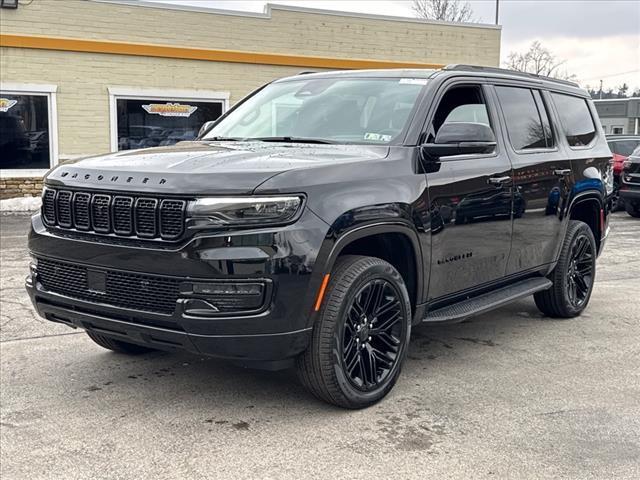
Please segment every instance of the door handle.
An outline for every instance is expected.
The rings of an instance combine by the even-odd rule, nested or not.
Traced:
[[[571,175],[572,171],[571,169],[556,169],[558,170],[554,170],[554,175],[561,177],[565,177]]]
[[[488,179],[488,183],[489,183],[496,186],[500,186],[505,185],[510,183],[512,179],[511,176],[503,176],[501,177],[491,177]]]

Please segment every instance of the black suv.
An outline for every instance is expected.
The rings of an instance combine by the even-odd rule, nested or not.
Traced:
[[[640,146],[638,146],[623,163],[622,170],[620,177],[620,196],[624,201],[625,208],[628,214],[636,218],[640,218]]]
[[[542,313],[554,317],[575,317],[587,306],[593,287],[596,258],[607,236],[607,198],[612,192],[611,154],[588,94],[574,84],[492,68],[452,66],[437,71],[415,70],[352,71],[305,74],[274,81],[252,93],[214,123],[197,140],[164,147],[114,153],[55,168],[46,177],[41,212],[34,216],[28,245],[34,260],[26,286],[40,316],[84,330],[99,345],[118,352],[137,353],[152,349],[181,349],[266,368],[296,367],[303,384],[320,399],[348,408],[366,407],[384,397],[395,384],[407,352],[412,324],[455,322],[532,294]]]

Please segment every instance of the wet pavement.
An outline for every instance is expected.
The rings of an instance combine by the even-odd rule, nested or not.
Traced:
[[[614,214],[610,238],[598,265],[596,286],[588,309],[579,319],[552,320],[541,317],[530,298],[457,325],[415,328],[408,360],[398,384],[384,401],[364,411],[345,411],[323,404],[306,393],[291,372],[264,372],[238,368],[221,361],[184,354],[154,353],[134,358],[111,353],[93,344],[85,334],[40,319],[31,308],[22,283],[27,273],[26,216],[0,216],[0,313],[0,474],[2,479],[173,478],[427,478],[640,478],[640,222],[623,213]]]

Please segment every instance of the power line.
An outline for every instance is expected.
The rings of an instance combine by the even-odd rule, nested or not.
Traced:
[[[586,78],[582,80],[591,80],[600,79],[618,76],[637,72],[640,72],[640,69],[636,69],[634,70],[633,70],[622,72],[599,76]]]

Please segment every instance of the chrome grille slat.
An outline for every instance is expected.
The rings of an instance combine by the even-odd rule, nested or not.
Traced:
[[[72,192],[64,190],[60,190],[62,191],[58,191],[56,202],[57,210],[57,220],[58,224],[62,227],[69,228],[72,226],[72,215],[71,206]]]
[[[55,203],[56,191],[52,189],[48,188],[43,188],[42,207],[42,214],[45,224],[50,225],[56,225],[56,208]]]
[[[160,209],[160,234],[162,238],[171,239],[179,237],[183,233],[184,217],[186,202],[183,200],[170,200],[166,199],[161,202]]]
[[[75,192],[44,187],[41,210],[44,224],[48,227],[58,227],[64,229],[73,229],[84,232],[123,237],[137,237],[144,239],[178,240],[185,233],[185,216],[187,201],[182,199],[163,199],[112,194],[99,192]]]
[[[154,198],[137,198],[135,206],[135,227],[137,235],[142,238],[152,238],[157,236],[157,212],[158,200]]]
[[[110,206],[111,198],[109,195],[99,194],[93,194],[91,202],[91,217],[94,230],[99,233],[108,233],[110,230],[111,221],[110,216]]]
[[[73,222],[76,229],[81,230],[88,230],[91,228],[89,207],[91,199],[91,195],[89,193],[81,192],[74,193],[73,202]]]
[[[113,229],[116,234],[125,235],[131,235],[133,232],[133,198],[131,197],[115,196],[113,200]]]

